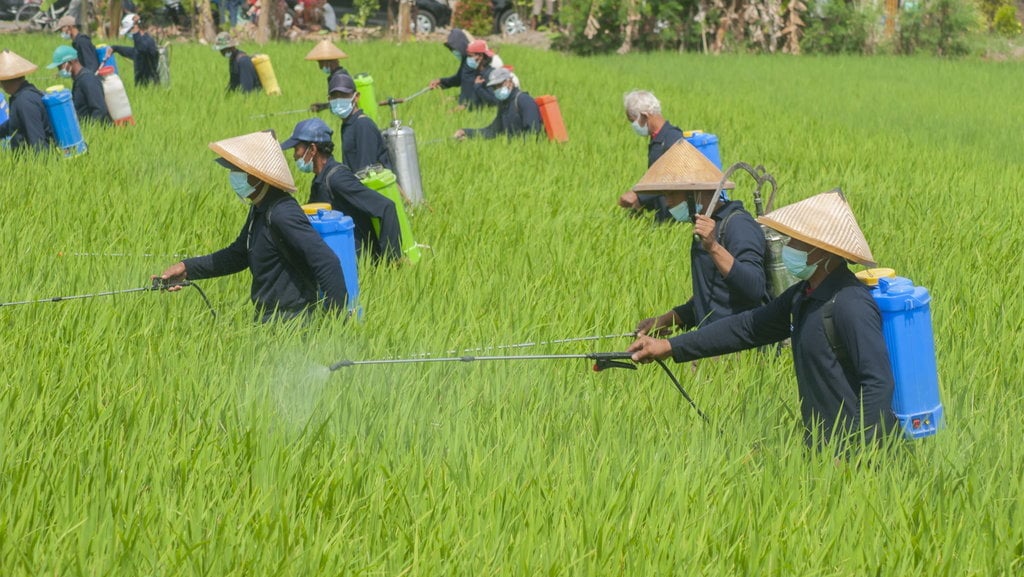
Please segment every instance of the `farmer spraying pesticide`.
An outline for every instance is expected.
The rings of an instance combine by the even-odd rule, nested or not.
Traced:
[[[134,47],[122,46],[112,46],[108,49],[117,54],[133,60],[135,71],[135,86],[155,85],[160,83],[159,68],[159,50],[155,41],[150,35],[142,30],[140,17],[136,14],[127,14],[122,20],[119,35],[123,37],[132,36]]]
[[[0,85],[9,96],[8,118],[0,127],[0,139],[9,138],[7,146],[12,150],[31,148],[38,152],[49,149],[54,141],[54,134],[43,103],[43,93],[26,79],[27,75],[37,70],[37,65],[8,50],[3,50],[0,54]]]
[[[503,134],[510,138],[515,136],[540,135],[544,133],[544,126],[542,122],[539,107],[531,96],[517,87],[512,72],[506,68],[499,68],[492,71],[486,85],[493,89],[496,97],[500,102],[496,116],[489,126],[479,129],[466,128],[457,130],[453,136],[457,140],[472,138],[492,139]]]
[[[305,60],[315,62],[321,72],[327,76],[328,92],[332,81],[338,74],[350,75],[344,67],[340,65],[339,60],[349,57],[342,50],[338,48],[328,39],[325,39],[320,42],[305,56]],[[309,110],[312,112],[318,112],[331,108],[329,103],[318,102],[311,104]]]
[[[678,363],[757,347],[790,339],[808,445],[861,433],[869,440],[879,440],[897,424],[892,408],[894,381],[883,335],[880,310],[866,288],[848,268],[847,260],[874,267],[874,258],[843,194],[837,189],[773,211],[756,220],[791,238],[782,257],[788,270],[801,280],[768,304],[715,322],[694,331],[663,340],[641,335],[629,348],[635,362],[650,362],[671,357]],[[837,343],[846,351],[846,359],[840,359],[826,337],[823,310],[831,302]]]
[[[360,94],[352,77],[346,74],[337,74],[331,78],[329,90],[330,111],[342,120],[341,129],[342,154],[341,162],[353,172],[357,173],[373,165],[379,165],[392,171],[393,166],[384,138],[373,120],[366,115],[359,105]]]
[[[648,169],[652,166],[670,147],[683,138],[683,132],[667,120],[662,114],[660,101],[651,92],[638,90],[627,93],[624,97],[624,105],[626,118],[630,123],[633,130],[638,136],[649,139],[648,146]],[[619,197],[618,203],[620,207],[638,210],[651,210],[656,212],[656,220],[660,222],[670,222],[674,221],[665,204],[665,197],[660,195],[639,195],[631,189]]]
[[[91,70],[82,65],[74,48],[67,46],[60,46],[54,51],[52,63],[47,68],[56,68],[61,78],[69,78],[73,79],[72,98],[76,113],[79,119],[86,122],[95,122],[106,125],[113,124],[105,101],[103,88],[100,78]]]
[[[222,32],[216,37],[214,49],[229,60],[229,82],[227,88],[228,92],[236,92],[248,93],[262,90],[262,85],[258,76],[252,60],[245,52],[238,48],[237,42],[226,32]]]
[[[231,245],[208,255],[186,259],[167,268],[158,278],[171,283],[229,275],[249,268],[252,275],[251,298],[256,307],[255,318],[262,322],[307,317],[317,308],[340,312],[345,310],[347,294],[339,260],[312,227],[309,220],[291,194],[296,188],[280,146],[271,132],[258,132],[215,142],[208,145],[220,156],[216,161],[230,170],[228,181],[238,198],[251,204],[248,216],[237,238]],[[324,295],[321,303],[318,292]]]

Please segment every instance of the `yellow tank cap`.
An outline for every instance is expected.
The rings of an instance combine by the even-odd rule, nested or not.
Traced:
[[[855,273],[857,278],[863,283],[868,286],[877,286],[879,278],[894,278],[896,275],[895,270],[890,268],[871,268]]]
[[[688,130],[683,132],[683,134],[685,138],[689,138],[697,134],[701,134],[705,132],[701,129],[698,129],[694,130]]]
[[[51,86],[46,89],[46,93],[51,94],[49,93],[54,93],[63,91],[68,89],[63,85],[62,84],[58,85]]]
[[[302,208],[305,214],[310,215],[316,215],[319,209],[328,210],[332,210],[332,205],[328,203],[311,203],[302,205]]]

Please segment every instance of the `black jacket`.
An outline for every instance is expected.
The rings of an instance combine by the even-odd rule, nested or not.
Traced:
[[[341,212],[353,219],[356,248],[360,254],[369,247],[375,260],[382,257],[395,260],[401,257],[401,232],[395,203],[378,192],[362,184],[350,169],[331,158],[312,182],[309,203],[330,203],[333,209]],[[373,228],[375,218],[379,225],[379,233]]]
[[[357,109],[344,119],[341,126],[342,155],[341,162],[353,172],[356,173],[373,164],[379,164],[390,170],[393,170],[389,152],[381,132],[375,123],[361,109]]]
[[[678,128],[666,121],[656,135],[651,138],[648,147],[648,168],[654,164],[669,148],[684,137],[683,132]],[[638,194],[638,200],[644,209],[656,211],[655,218],[657,222],[665,222],[674,220],[668,209],[667,203],[664,195]]]
[[[262,86],[250,57],[245,52],[235,49],[229,59],[229,78],[228,91],[240,91],[244,93],[261,90]]]
[[[158,70],[159,54],[155,39],[143,32],[139,32],[133,35],[134,47],[120,46],[111,46],[114,52],[133,60],[135,69],[134,76],[136,86],[141,86],[159,83],[159,74]]]
[[[712,218],[716,223],[716,240],[734,257],[734,263],[727,277],[723,277],[715,265],[711,256],[703,248],[699,240],[692,239],[690,248],[692,299],[674,309],[686,328],[702,326],[760,305],[768,301],[767,281],[765,276],[764,261],[767,246],[761,227],[745,209],[741,201],[731,201],[720,204]]]
[[[89,120],[108,124],[112,123],[105,100],[100,78],[91,70],[83,67],[74,78],[72,93],[74,105],[78,118],[83,121]]]
[[[72,46],[76,50],[80,64],[84,67],[94,72],[98,70],[99,66],[99,62],[96,48],[88,35],[79,32],[72,41]]]
[[[11,136],[9,145],[12,150],[17,150],[24,146],[30,146],[38,152],[49,148],[54,142],[54,134],[42,100],[43,93],[26,80],[18,90],[9,97],[9,120],[0,126],[0,138]]]
[[[260,205],[252,207],[239,235],[231,245],[208,255],[184,260],[188,279],[194,280],[234,274],[247,268],[252,272],[251,300],[256,306],[258,317],[276,311],[282,314],[299,312],[315,304],[318,298],[317,288],[324,294],[324,306],[330,309],[343,310],[347,295],[339,259],[313,229],[307,217],[293,197],[283,191],[271,188]]]
[[[472,109],[490,104],[477,93],[477,86],[475,81],[478,75],[478,71],[470,68],[466,63],[466,53],[469,43],[468,38],[463,30],[457,28],[450,30],[445,46],[460,53],[461,57],[457,71],[452,76],[440,78],[440,86],[445,89],[457,86],[461,87],[458,102]]]
[[[825,440],[837,429],[864,428],[868,439],[895,428],[896,420],[891,407],[894,388],[894,380],[881,327],[881,315],[869,291],[846,266],[841,266],[829,274],[816,290],[808,294],[808,282],[799,282],[766,305],[710,324],[699,330],[679,335],[670,339],[673,360],[681,362],[748,349],[792,338],[792,351],[804,424],[809,431],[821,424]],[[834,297],[835,336],[848,355],[847,367],[841,364],[826,338],[821,308]]]
[[[527,93],[514,88],[508,98],[499,105],[496,117],[489,126],[481,129],[463,129],[468,138],[480,137],[490,139],[503,134],[510,138],[517,135],[525,135],[530,133],[543,134],[544,128],[538,106],[532,97]]]

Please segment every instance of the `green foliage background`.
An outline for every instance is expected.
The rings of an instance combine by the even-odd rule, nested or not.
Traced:
[[[365,315],[362,323],[266,327],[252,326],[246,274],[201,283],[220,313],[215,322],[192,290],[0,308],[0,573],[6,576],[51,575],[733,575],[1018,575],[1024,567],[1022,269],[1021,131],[1021,64],[905,58],[808,58],[655,54],[583,59],[507,46],[498,49],[533,95],[557,94],[571,139],[568,144],[447,141],[457,127],[486,125],[490,113],[454,113],[455,93],[428,92],[398,111],[417,131],[428,209],[414,214],[417,240],[433,247],[417,267],[360,269]],[[673,124],[719,134],[723,160],[764,164],[780,182],[779,205],[842,185],[878,260],[930,289],[947,429],[938,436],[862,465],[804,452],[790,359],[749,355],[675,368],[714,426],[704,424],[653,367],[593,374],[583,362],[464,363],[326,370],[329,363],[629,331],[640,318],[664,311],[689,297],[689,228],[627,218],[613,203],[645,170],[646,149],[623,119],[621,93],[636,87],[654,89]],[[90,153],[75,159],[0,156],[0,241],[6,250],[0,293],[3,302],[141,286],[178,256],[216,250],[235,238],[245,216],[207,142],[270,127],[283,138],[304,115],[251,117],[305,106],[323,98],[324,77],[302,58],[311,46],[275,44],[242,48],[272,55],[283,97],[225,95],[226,63],[202,45],[174,46],[171,90],[129,88],[137,127],[86,130]],[[408,96],[455,65],[440,44],[345,44],[347,69],[372,72],[378,96]],[[39,64],[49,60],[55,38],[6,37],[8,47]],[[521,352],[575,352],[622,349],[629,341],[612,339],[586,345],[534,347]],[[39,70],[30,80],[48,86],[53,71]],[[304,201],[311,177],[296,177]]]

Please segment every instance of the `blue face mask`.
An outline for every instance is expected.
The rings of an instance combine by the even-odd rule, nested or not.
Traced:
[[[241,200],[245,201],[251,195],[255,192],[255,186],[248,184],[248,174],[244,172],[232,171],[229,174],[229,180],[232,188]]]
[[[343,119],[347,118],[351,113],[353,109],[353,98],[338,98],[329,100],[332,113]]]
[[[331,68],[326,66],[322,66],[324,67],[321,67],[321,71],[326,75],[330,76],[332,72]]]
[[[802,280],[806,280],[814,274],[819,263],[811,264],[807,264],[809,252],[802,251],[791,247],[787,245],[782,248],[782,259],[784,267],[795,277]]]
[[[296,166],[299,171],[303,173],[309,173],[313,172],[313,164],[312,159],[307,160],[303,157],[296,160]]]
[[[638,136],[645,137],[649,136],[649,126],[639,124],[639,116],[636,120],[632,122],[632,127],[634,131]]]
[[[511,89],[505,86],[501,86],[501,87],[495,90],[495,96],[498,100],[503,101],[509,97],[511,93]]]
[[[71,78],[72,76],[71,72],[68,70],[64,68],[59,68],[58,73],[59,77],[64,78]]]
[[[683,202],[669,209],[670,214],[679,222],[686,222],[691,221],[691,216],[689,210],[689,206],[687,202]],[[698,202],[695,207],[697,213],[702,213],[704,206]]]
[[[476,58],[472,57],[467,57],[466,62],[467,66],[471,69],[477,69],[479,65],[479,61]]]
[[[462,62],[462,53],[456,50],[451,50],[452,53],[458,61]]]
[[[66,40],[71,38],[70,34],[67,32],[62,32],[61,35],[62,39],[64,39]]]

